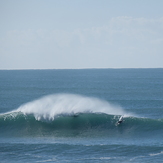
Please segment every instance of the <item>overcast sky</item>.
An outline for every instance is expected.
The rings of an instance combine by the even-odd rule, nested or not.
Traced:
[[[86,68],[163,68],[163,0],[25,0],[0,0],[0,69],[31,69]]]

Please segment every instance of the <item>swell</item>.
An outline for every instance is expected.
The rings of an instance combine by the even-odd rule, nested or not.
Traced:
[[[0,136],[10,137],[11,136],[64,136],[62,137],[71,136],[82,136],[91,137],[95,136],[98,137],[102,136],[109,137],[114,137],[121,134],[121,137],[125,136],[136,137],[143,136],[148,137],[153,134],[153,132],[163,137],[163,120],[159,119],[139,118],[130,113],[128,113],[118,106],[113,105],[106,101],[96,98],[88,97],[79,95],[71,94],[55,94],[53,95],[49,95],[22,105],[17,109],[10,112],[4,114],[0,114]],[[124,122],[117,126],[116,124],[118,120],[121,115],[125,116],[124,117]]]
[[[26,115],[21,112],[10,112],[12,113],[0,114],[0,130],[1,136],[9,136],[7,137],[14,136],[60,136],[64,137],[69,136],[85,136],[90,137],[94,136],[98,137],[99,136],[113,137],[121,132],[121,136],[126,135],[126,134],[134,137],[139,136],[143,136],[148,137],[154,133],[162,136],[163,130],[163,119],[151,119],[147,118],[129,117],[124,117],[124,122],[120,125],[117,126],[116,123],[121,115],[111,115],[103,113],[92,113],[86,112],[88,113],[70,114],[72,115],[64,114],[59,114],[56,118],[52,120],[46,119],[37,120],[33,114],[26,114]]]

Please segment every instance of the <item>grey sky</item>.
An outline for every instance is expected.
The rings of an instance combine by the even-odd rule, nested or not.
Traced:
[[[18,0],[0,0],[0,69],[31,69],[64,68],[152,68],[163,67],[163,9],[162,11],[163,4],[162,0],[109,0],[40,0],[30,0],[26,1]]]

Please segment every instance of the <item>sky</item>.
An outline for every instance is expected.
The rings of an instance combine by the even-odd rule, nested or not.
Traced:
[[[0,69],[70,69],[93,68],[163,68],[163,0],[30,0],[26,1],[20,0],[0,0]]]

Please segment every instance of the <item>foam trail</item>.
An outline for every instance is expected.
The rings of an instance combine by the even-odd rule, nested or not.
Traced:
[[[115,106],[107,102],[108,101],[101,100],[97,98],[83,96],[79,95],[71,94],[52,94],[54,95],[49,95],[41,98],[37,100],[27,103],[21,106],[15,111],[20,112],[24,114],[33,114],[37,120],[44,119],[52,120],[57,116],[66,114],[71,115],[79,113],[83,113],[90,112],[94,113],[98,112],[99,113],[103,113],[115,115],[127,115],[127,114],[121,107]]]

